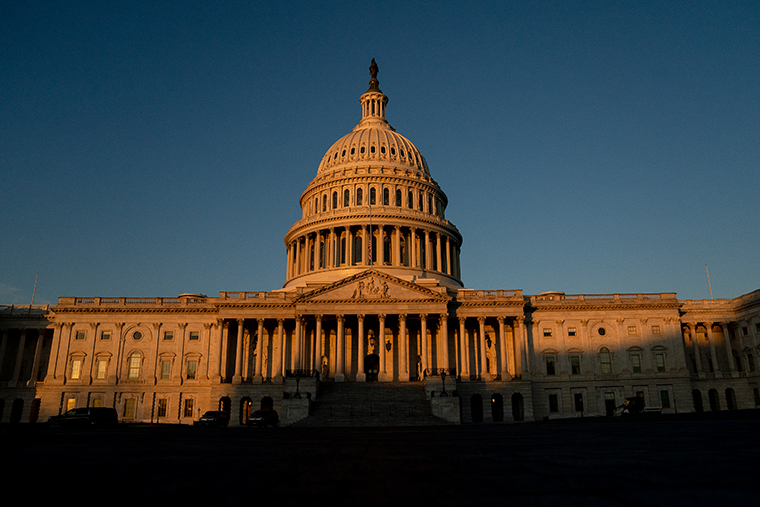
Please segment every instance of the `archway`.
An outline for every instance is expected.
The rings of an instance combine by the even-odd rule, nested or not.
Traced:
[[[30,409],[29,422],[32,423],[36,423],[38,419],[40,408],[41,402],[41,398],[35,398],[32,402]]]
[[[240,424],[245,425],[247,424],[248,420],[252,413],[252,401],[250,397],[243,397],[240,402]]]
[[[222,397],[219,401],[219,410],[223,412],[229,416],[231,412],[231,402],[230,398],[225,396],[226,397]]]
[[[378,354],[370,354],[365,357],[365,367],[366,381],[368,382],[377,381],[378,379],[380,360]]]
[[[716,389],[710,389],[708,392],[708,397],[711,411],[720,411],[720,404],[719,395]]]
[[[12,403],[10,416],[10,420],[9,422],[14,424],[20,422],[23,410],[24,402],[22,398],[16,398]]]
[[[524,407],[523,396],[519,393],[513,394],[511,399],[512,407],[513,421],[524,421]]]
[[[737,410],[737,404],[735,392],[733,388],[727,388],[725,391],[726,400],[727,404],[727,410]]]
[[[697,413],[702,413],[704,410],[703,401],[700,390],[694,389],[692,392],[694,408]]]
[[[477,423],[483,422],[483,403],[481,395],[476,393],[471,396],[470,405],[471,403],[471,412],[472,422]]]
[[[496,393],[492,396],[491,402],[491,406],[492,418],[494,422],[503,422],[504,418],[504,407],[502,394]]]

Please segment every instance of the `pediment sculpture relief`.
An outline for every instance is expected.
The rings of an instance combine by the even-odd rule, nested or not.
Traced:
[[[387,282],[383,281],[379,281],[376,285],[374,277],[366,282],[362,280],[358,282],[358,283],[354,289],[351,299],[389,299],[389,288]]]

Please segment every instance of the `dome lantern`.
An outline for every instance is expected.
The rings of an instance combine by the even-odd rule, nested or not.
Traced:
[[[369,68],[371,78],[369,84],[369,88],[360,98],[362,109],[362,121],[353,129],[354,131],[367,128],[376,128],[394,130],[388,123],[385,116],[385,111],[388,100],[387,96],[379,89],[379,82],[377,78],[378,68],[374,57]]]

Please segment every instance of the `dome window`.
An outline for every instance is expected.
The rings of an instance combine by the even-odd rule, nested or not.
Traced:
[[[334,160],[337,159],[338,155],[338,153],[337,151],[334,155]]]
[[[352,155],[356,154],[355,153],[355,149],[356,148],[352,147],[350,153]]]
[[[386,152],[385,146],[381,146],[381,154],[385,154]]]
[[[376,149],[374,145],[370,147],[370,151],[373,155],[375,153]]]
[[[391,147],[390,152],[392,156],[395,156],[396,154],[395,148],[393,147]]]
[[[400,151],[400,154],[402,158],[405,157],[404,151],[402,148]]]
[[[344,149],[341,154],[341,157],[345,157],[346,151],[345,149]]]
[[[363,145],[360,149],[360,153],[363,154],[365,153],[365,148]]]

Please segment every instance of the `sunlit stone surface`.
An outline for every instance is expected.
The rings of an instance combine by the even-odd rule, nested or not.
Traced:
[[[446,216],[447,198],[417,147],[391,127],[386,118],[388,99],[379,88],[377,67],[373,59],[368,90],[360,96],[361,122],[328,149],[299,201],[303,216],[285,235],[286,274],[283,289],[261,292],[221,292],[218,297],[187,293],[176,297],[61,297],[56,306],[0,307],[0,389],[2,422],[36,422],[80,406],[115,407],[122,421],[193,424],[205,410],[227,410],[231,425],[245,424],[253,410],[276,409],[282,425],[416,425],[509,421],[596,416],[614,413],[628,398],[640,397],[646,410],[682,412],[753,408],[759,403],[757,358],[760,335],[760,290],[733,299],[683,301],[673,293],[585,295],[554,292],[528,295],[519,290],[475,290],[464,287],[460,264],[461,234]]]

